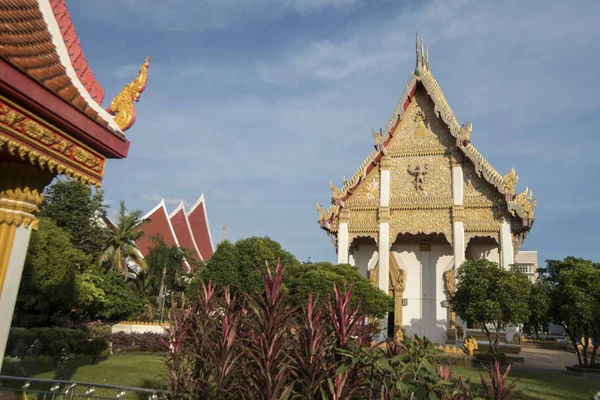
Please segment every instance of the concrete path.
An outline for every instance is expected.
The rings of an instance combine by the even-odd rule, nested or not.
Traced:
[[[527,348],[523,347],[518,355],[524,358],[524,363],[514,363],[512,369],[519,371],[524,371],[540,373],[566,373],[565,365],[573,365],[577,363],[577,357],[575,353],[571,353],[563,350],[541,349],[537,348]]]

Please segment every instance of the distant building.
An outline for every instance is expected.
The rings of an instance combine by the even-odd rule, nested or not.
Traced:
[[[518,266],[519,270],[527,275],[529,279],[533,282],[537,279],[538,259],[538,255],[537,251],[519,251],[516,256],[515,264]]]
[[[202,261],[208,261],[213,253],[213,244],[206,209],[203,193],[193,206],[187,212],[183,202],[169,214],[165,204],[164,199],[141,219],[147,222],[140,226],[144,232],[144,236],[135,242],[142,255],[146,257],[154,245],[153,238],[160,237],[167,245],[176,245],[190,250],[196,259]],[[191,268],[186,260],[186,267]]]
[[[517,193],[518,176],[514,168],[503,175],[495,169],[471,143],[472,123],[459,124],[431,70],[427,51],[416,43],[416,65],[389,120],[383,129],[371,132],[375,146],[348,181],[345,177],[341,189],[330,182],[331,195],[330,206],[326,209],[317,204],[319,226],[329,234],[337,251],[337,262],[357,266],[362,275],[369,278],[373,284],[394,298],[394,310],[378,324],[382,333],[391,338],[402,329],[407,336],[420,335],[442,344],[454,338],[456,317],[448,303],[455,290],[455,271],[467,260],[487,259],[507,268],[515,263],[515,255],[534,280],[537,267],[537,253],[524,251],[519,257],[519,249],[533,225],[536,201],[529,189]],[[507,341],[512,342],[515,332],[506,332]],[[498,146],[504,145],[502,139],[497,138]]]

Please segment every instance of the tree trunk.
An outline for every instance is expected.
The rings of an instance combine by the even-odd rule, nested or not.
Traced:
[[[584,334],[583,338],[584,340],[582,345],[583,349],[582,350],[582,355],[583,361],[585,366],[589,365],[588,360],[587,353],[589,342],[589,340],[588,331],[586,327],[584,330]]]
[[[561,324],[567,333],[570,339],[578,358],[578,365],[582,367],[582,360],[580,352],[578,347],[577,342],[574,336],[574,333],[571,332],[565,324]]]
[[[500,324],[494,326],[496,331],[495,333],[494,350],[494,354],[498,355],[500,354],[499,349],[499,342],[500,328]]]
[[[165,279],[167,270],[166,263],[163,268],[160,286],[159,293],[158,306],[160,309],[162,302],[163,297],[164,299],[164,291]]]
[[[490,352],[494,353],[491,336],[491,334],[488,329],[484,322],[482,325],[482,333],[483,333],[487,336],[490,348]]]

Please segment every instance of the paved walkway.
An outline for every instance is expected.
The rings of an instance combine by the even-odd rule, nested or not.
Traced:
[[[566,373],[565,365],[573,365],[577,363],[577,355],[564,350],[557,350],[522,347],[521,351],[518,355],[524,358],[524,362],[513,363],[513,369],[515,370],[542,373]]]

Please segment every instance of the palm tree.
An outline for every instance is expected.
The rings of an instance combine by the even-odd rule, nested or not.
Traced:
[[[121,273],[127,278],[131,271],[127,263],[128,258],[135,262],[141,269],[145,271],[147,266],[146,262],[137,248],[135,241],[144,235],[142,230],[138,229],[140,225],[149,222],[141,219],[143,213],[139,210],[135,210],[128,213],[125,207],[124,201],[121,201],[116,223],[111,230],[111,234],[107,241],[106,245],[100,259],[101,264],[107,264],[113,269]]]

